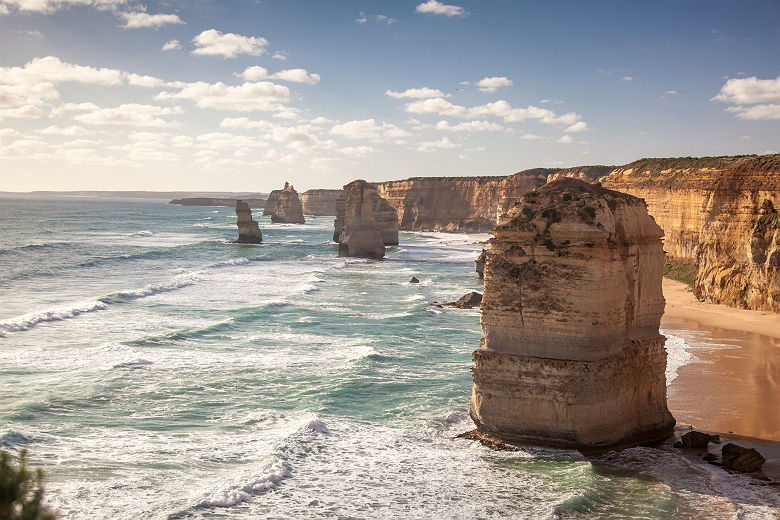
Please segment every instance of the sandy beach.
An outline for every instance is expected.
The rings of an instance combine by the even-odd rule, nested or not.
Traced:
[[[768,460],[764,472],[780,475],[780,358],[780,315],[765,312],[736,309],[722,305],[698,302],[685,284],[664,279],[664,293],[667,301],[661,327],[668,333],[683,337],[691,347],[692,361],[678,369],[678,376],[668,388],[668,406],[681,426],[693,425],[699,430],[721,433],[742,445],[756,447]]]

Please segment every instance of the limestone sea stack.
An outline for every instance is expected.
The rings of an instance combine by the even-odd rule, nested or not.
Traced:
[[[281,194],[282,190],[272,190],[268,196],[265,202],[263,210],[263,215],[265,216],[272,215],[273,212],[279,199],[279,195]]]
[[[299,199],[298,194],[294,187],[286,181],[284,188],[281,192],[271,215],[271,221],[274,223],[289,223],[302,224],[306,222],[303,214],[302,205]]]
[[[235,209],[237,217],[237,225],[239,234],[237,243],[258,244],[262,242],[262,235],[257,222],[253,220],[250,206],[241,200],[235,200]]]
[[[398,240],[399,224],[396,210],[383,198],[379,194],[377,186],[363,180],[359,180],[344,186],[341,195],[337,198],[335,206],[336,210],[336,219],[334,222],[334,234],[333,238],[334,242],[338,242],[343,226],[346,207],[346,201],[350,192],[349,187],[356,182],[362,183],[364,192],[369,194],[368,197],[373,205],[371,210],[375,220],[379,228],[382,239],[384,245],[398,245]]]
[[[385,244],[381,227],[377,219],[382,203],[375,186],[363,180],[356,180],[344,186],[343,193],[336,205],[341,213],[334,223],[335,232],[334,237],[339,244],[339,256],[361,257],[379,259],[383,258],[385,254]],[[396,238],[397,236],[397,219],[396,221]]]
[[[301,194],[301,200],[304,214],[308,215],[323,216],[336,216],[336,201],[341,194],[343,190],[317,189],[312,189]]]
[[[644,200],[570,178],[554,181],[524,196],[501,217],[486,255],[484,291],[480,320],[484,336],[479,349],[474,352],[473,385],[470,413],[480,432],[500,438],[571,448],[600,450],[656,442],[671,435],[675,422],[666,405],[664,337],[658,331],[665,303],[662,291],[663,261],[662,230],[648,214]]]

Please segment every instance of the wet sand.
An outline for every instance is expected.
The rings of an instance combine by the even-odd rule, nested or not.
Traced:
[[[666,312],[662,320],[663,329],[686,340],[691,347],[688,351],[693,357],[691,362],[679,368],[677,377],[668,388],[668,404],[679,425],[692,425],[699,430],[752,438],[737,440],[740,445],[753,444],[768,460],[765,471],[780,474],[780,315],[755,311],[749,311],[696,301],[685,285],[664,279],[664,291],[667,302]]]

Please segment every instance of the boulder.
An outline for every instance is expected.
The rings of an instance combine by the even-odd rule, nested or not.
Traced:
[[[759,470],[766,460],[757,450],[750,448],[745,448],[732,443],[728,443],[722,447],[722,461],[725,468],[738,472],[753,472]]]
[[[246,203],[240,200],[236,200],[235,205],[235,209],[237,217],[238,237],[237,243],[258,244],[262,242],[262,235],[257,222],[253,220],[250,206]]]
[[[474,307],[478,307],[482,300],[482,296],[480,293],[472,291],[454,302],[447,303],[446,305],[449,306],[464,309],[470,309]]]
[[[642,199],[565,177],[526,194],[499,219],[486,258],[480,323],[485,337],[474,354],[471,416],[480,431],[504,439],[592,451],[600,451],[657,442],[671,436],[675,422],[666,405],[666,353],[659,327],[665,304],[662,289],[663,258],[662,231],[649,214]]]
[[[299,199],[297,191],[290,184],[286,182],[283,190],[279,193],[278,200],[275,205],[270,219],[274,223],[289,223],[302,224],[306,222],[303,214],[302,205]]]
[[[409,283],[412,284],[418,284],[421,282],[416,277],[412,277]]]
[[[709,442],[720,443],[720,439],[718,435],[713,435],[697,431],[691,431],[681,436],[681,447],[686,448],[706,449]]]

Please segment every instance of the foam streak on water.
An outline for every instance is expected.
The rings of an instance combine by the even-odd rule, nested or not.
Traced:
[[[264,236],[263,245],[235,245],[235,215],[232,208],[180,207],[148,201],[29,199],[3,199],[0,209],[0,391],[0,450],[29,450],[32,463],[45,469],[50,499],[66,518],[420,518],[689,518],[770,518],[778,513],[778,499],[767,488],[714,467],[693,465],[670,448],[639,448],[591,460],[573,452],[526,447],[518,453],[497,453],[454,436],[473,427],[468,415],[471,354],[481,338],[477,311],[432,307],[431,302],[452,301],[482,286],[472,268],[486,235],[401,232],[399,247],[389,247],[384,262],[338,258],[331,238],[333,218],[312,217],[306,225],[276,225],[256,213]],[[667,334],[668,382],[691,357],[692,335]]]

